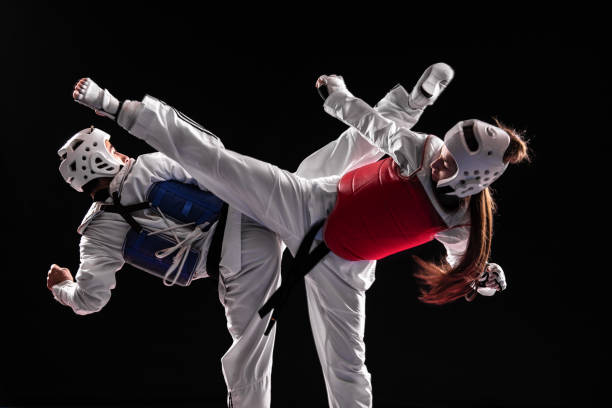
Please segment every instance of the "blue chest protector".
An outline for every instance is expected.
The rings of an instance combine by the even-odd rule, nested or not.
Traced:
[[[161,216],[173,219],[180,224],[194,223],[196,228],[207,231],[213,223],[219,220],[219,224],[209,250],[209,258],[207,262],[207,272],[212,276],[218,271],[221,243],[227,211],[227,204],[209,192],[201,190],[195,186],[172,180],[154,184],[147,195],[147,202],[128,206],[121,206],[118,194],[113,194],[114,205],[104,205],[101,210],[120,214],[132,227],[128,232],[123,247],[123,255],[126,262],[131,265],[163,279],[166,284],[170,270],[176,262],[175,257],[181,256],[180,264],[171,271],[173,284],[188,286],[193,278],[200,254],[198,250],[194,249],[189,246],[188,251],[183,251],[179,248],[163,257],[158,256],[160,252],[178,245],[173,239],[146,231],[130,216],[131,212],[148,208],[161,212]]]

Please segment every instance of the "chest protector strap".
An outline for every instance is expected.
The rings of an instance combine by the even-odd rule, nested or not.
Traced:
[[[114,205],[102,205],[102,211],[118,213],[131,227],[126,236],[123,247],[124,260],[133,266],[163,279],[165,284],[170,279],[169,274],[173,274],[170,285],[177,284],[181,286],[188,286],[193,278],[200,254],[198,250],[191,247],[192,243],[202,238],[202,232],[208,231],[211,225],[219,219],[225,219],[228,207],[225,203],[208,191],[203,191],[192,185],[172,180],[155,183],[147,195],[147,202],[126,206],[121,205],[118,193],[112,195]],[[182,241],[178,243],[178,238],[147,231],[131,216],[132,212],[148,208],[154,210],[162,217],[172,219],[178,223],[177,227],[194,224],[193,231]],[[209,276],[217,278],[224,228],[220,221],[214,236],[208,256],[207,269]],[[171,226],[168,230],[176,228]]]
[[[112,196],[114,204],[112,205],[107,205],[103,206],[103,210],[107,212],[113,213],[117,213],[122,216],[127,223],[137,232],[140,233],[142,230],[142,226],[136,222],[134,218],[131,215],[132,212],[145,209],[150,208],[150,203],[146,202],[128,206],[121,206],[120,201],[119,195],[116,191]]]

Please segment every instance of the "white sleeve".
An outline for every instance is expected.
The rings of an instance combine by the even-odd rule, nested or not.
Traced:
[[[409,94],[402,85],[398,84],[388,92],[385,96],[375,107],[378,112],[386,118],[397,123],[402,127],[410,129],[417,123],[424,111],[423,109],[414,109],[409,104],[410,95]]]
[[[385,153],[361,135],[357,129],[350,127],[334,140],[304,159],[296,171],[297,175],[307,178],[313,178],[340,175],[352,170],[379,160]],[[382,116],[397,123],[409,130],[418,120],[423,111],[412,109],[408,103],[409,95],[402,86],[398,84],[382,98],[374,108]]]
[[[178,162],[159,152],[139,156],[138,160],[140,165],[140,170],[144,175],[146,171],[146,180],[156,180],[161,181],[174,180],[183,183],[197,186],[200,190],[207,191],[209,190],[196,179],[189,174]]]
[[[205,139],[207,144],[212,144],[224,148],[219,138],[181,112],[160,100],[147,94],[141,102],[132,102],[127,108],[125,102],[122,111],[126,109],[124,123],[119,123],[131,134],[143,140],[159,152],[163,152],[167,156],[173,159],[180,157],[197,155],[200,149],[193,148],[201,145],[201,141]]]
[[[435,235],[435,239],[442,243],[446,249],[447,255],[446,260],[453,268],[458,264],[465,252],[469,241],[470,230],[470,226],[457,226],[441,232]]]
[[[295,173],[302,177],[311,179],[321,177],[340,175],[357,168],[374,162],[381,158],[384,154],[382,151],[362,137],[358,131],[354,128],[350,128],[345,131],[335,140],[329,143],[306,158],[302,161]]]
[[[101,310],[110,299],[111,291],[115,286],[115,273],[123,266],[124,261],[120,251],[110,249],[100,242],[86,236],[82,236],[80,246],[80,266],[75,278],[75,282],[65,281],[52,287],[53,294],[57,301],[71,308],[76,314],[85,315]]]
[[[326,100],[324,106],[325,111],[332,116],[337,118],[355,129],[372,144],[377,147],[384,153],[390,155],[405,173],[409,174],[420,167],[422,154],[427,135],[414,132],[407,128],[404,123],[394,121],[386,118],[362,100],[342,92],[334,92]]]

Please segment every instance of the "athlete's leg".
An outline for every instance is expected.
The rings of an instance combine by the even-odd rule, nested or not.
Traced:
[[[342,133],[339,137],[310,155],[302,161],[295,173],[295,174],[308,179],[338,175],[341,175],[351,170],[376,161],[385,154],[372,144],[359,133],[356,129],[351,127]]]
[[[270,406],[272,358],[276,329],[272,330],[268,336],[264,335],[270,316],[261,319],[257,312],[264,302],[280,284],[280,266],[282,253],[281,242],[275,234],[243,215],[241,230],[241,271],[234,276],[227,276],[222,268],[219,286],[219,297],[225,309],[227,324],[233,343],[221,360],[223,372],[228,389],[228,400],[233,408],[266,408]]]
[[[310,320],[316,347],[322,368],[330,407],[372,407],[372,390],[370,376],[365,364],[365,345],[364,340],[365,318],[365,291],[356,289],[349,285],[332,270],[335,255],[330,254],[306,276],[305,282]]]
[[[292,251],[297,248],[306,231],[311,224],[309,207],[313,189],[318,189],[317,184],[265,162],[225,149],[212,134],[192,123],[173,108],[151,97],[146,97],[143,101],[143,106],[129,130],[134,135],[144,140],[154,148],[180,163],[190,174],[217,196],[242,213],[254,219],[278,234]],[[329,200],[334,200],[334,194],[332,190]]]

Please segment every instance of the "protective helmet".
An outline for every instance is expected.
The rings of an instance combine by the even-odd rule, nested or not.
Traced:
[[[444,137],[444,143],[457,164],[457,173],[445,179],[438,180],[437,187],[450,187],[454,190],[446,194],[464,197],[478,193],[486,188],[506,170],[508,163],[503,163],[503,156],[510,142],[510,137],[508,133],[498,127],[475,119],[461,121],[451,128]]]
[[[118,173],[123,165],[121,161],[112,155],[106,148],[105,141],[110,139],[110,135],[103,131],[92,126],[77,133],[66,142],[63,147],[58,150],[58,154],[62,160],[59,169],[60,172],[65,181],[71,185],[76,191],[83,192],[82,186],[94,179],[104,177],[111,177]]]

